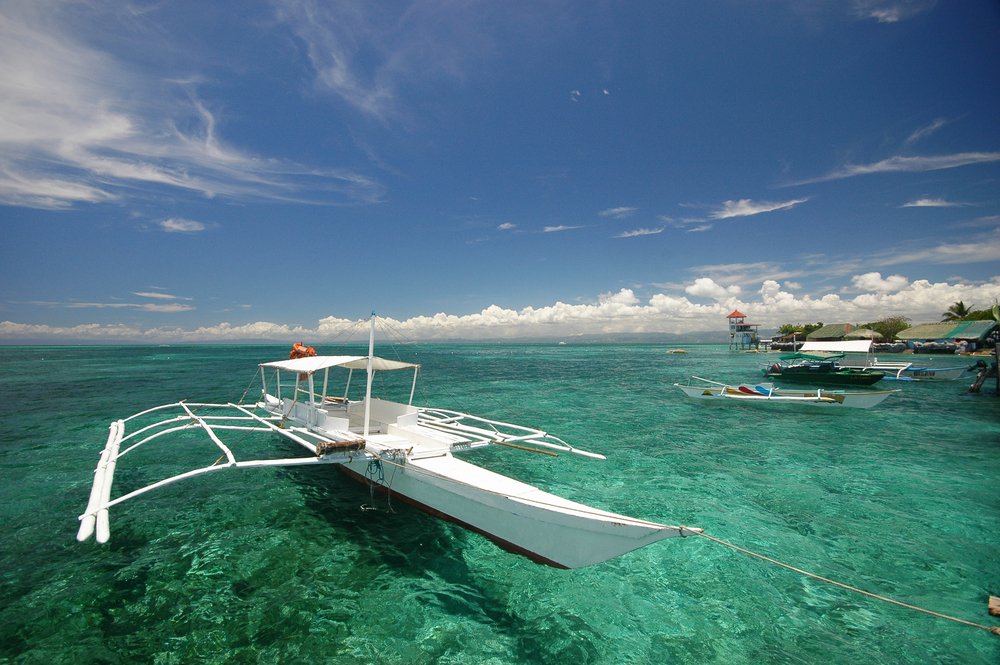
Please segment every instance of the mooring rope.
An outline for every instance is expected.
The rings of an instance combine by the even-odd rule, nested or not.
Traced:
[[[243,393],[238,402],[239,405],[243,405],[246,397],[250,390],[257,381],[257,378],[260,376],[261,370],[255,370],[254,374]]]
[[[988,626],[937,612],[880,595],[818,575],[782,562],[762,554],[755,552],[701,532],[693,530],[687,527],[680,526],[681,536],[686,531],[691,534],[700,536],[721,545],[792,571],[816,580],[824,582],[852,592],[908,609],[927,614],[932,616],[988,631],[996,635],[1000,635],[1000,627]]]

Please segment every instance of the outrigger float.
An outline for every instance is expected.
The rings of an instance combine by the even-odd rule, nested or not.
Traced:
[[[352,478],[395,496],[429,513],[486,536],[502,548],[556,568],[577,568],[596,564],[666,538],[701,533],[701,529],[660,524],[607,511],[571,501],[457,458],[454,454],[499,445],[556,455],[555,451],[603,460],[605,456],[581,450],[542,430],[484,418],[452,410],[411,405],[420,366],[374,356],[375,319],[373,315],[367,356],[306,356],[260,364],[262,384],[260,400],[252,406],[235,403],[220,404],[179,402],[158,406],[111,423],[108,440],[96,468],[89,503],[80,518],[78,540],[105,543],[110,539],[109,511],[114,506],[184,479],[235,469],[332,464]],[[167,435],[201,429],[221,453],[216,463],[173,475],[112,499],[116,468],[130,453]],[[224,435],[267,435],[291,441],[309,454],[289,458],[238,460],[237,447],[221,440]],[[374,372],[413,370],[413,382],[407,404],[371,397]],[[351,400],[347,397],[354,371],[366,371],[365,399]],[[330,377],[335,369],[348,370],[345,392],[334,396],[330,391]]]

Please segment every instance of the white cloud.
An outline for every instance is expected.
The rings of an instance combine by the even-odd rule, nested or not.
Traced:
[[[855,12],[859,17],[874,19],[880,23],[895,23],[912,17],[929,10],[935,5],[936,0],[854,0],[853,4]]]
[[[407,121],[406,93],[415,83],[433,79],[438,86],[443,79],[461,83],[486,59],[502,51],[492,30],[507,22],[517,23],[524,19],[518,15],[540,10],[476,3],[456,3],[444,8],[435,3],[411,3],[404,6],[368,11],[368,6],[307,0],[283,0],[274,4],[277,18],[304,46],[315,74],[315,84],[318,90],[331,93],[361,114],[383,121]],[[532,33],[534,28],[522,26],[521,33]],[[527,26],[546,24],[543,20]]]
[[[617,238],[629,238],[636,237],[659,234],[664,231],[664,227],[653,229],[649,229],[641,228],[624,232],[614,237]]]
[[[369,202],[381,200],[382,186],[360,174],[336,170],[319,171],[242,152],[219,138],[217,114],[198,98],[192,83],[172,79],[162,72],[146,73],[82,42],[71,14],[78,8],[72,3],[25,3],[6,7],[0,18],[0,204],[61,210],[83,203],[99,203],[148,194],[150,189],[169,187],[208,197],[221,196],[245,199],[316,201],[344,200]]]
[[[928,125],[915,131],[907,138],[905,142],[907,145],[911,145],[928,136],[936,132],[947,124],[947,120],[943,118],[938,118]]]
[[[858,290],[871,291],[878,293],[888,293],[897,292],[906,287],[909,282],[903,275],[892,275],[885,278],[878,272],[870,272],[862,275],[857,275],[852,278],[852,284],[854,288]]]
[[[116,303],[80,302],[71,302],[63,304],[64,307],[72,309],[129,309],[148,312],[165,313],[172,313],[188,311],[195,309],[193,306],[180,303],[161,304],[153,303]]]
[[[978,236],[967,236],[965,242],[941,243],[935,246],[919,246],[911,249],[912,244],[903,246],[891,253],[885,253],[871,257],[872,262],[882,265],[921,264],[956,264],[1000,262],[1000,227],[991,232]]]
[[[631,216],[639,209],[636,207],[623,206],[604,210],[603,210],[598,213],[600,217],[613,217],[619,219],[626,218]]]
[[[164,300],[193,300],[189,297],[181,297],[166,293],[156,292],[133,292],[133,295],[140,297]]]
[[[742,199],[738,200],[728,200],[723,203],[721,208],[709,214],[710,219],[724,219],[749,216],[770,212],[789,209],[809,200],[807,199],[797,199],[781,202],[755,202],[749,199]]]
[[[743,299],[739,288],[725,287],[708,278],[698,278],[686,288],[687,295],[666,292],[654,293],[643,302],[630,288],[601,294],[591,303],[573,305],[560,302],[547,306],[515,310],[492,305],[477,313],[460,315],[440,313],[387,323],[399,334],[417,340],[497,338],[514,339],[530,336],[565,337],[586,333],[648,332],[678,333],[712,331],[725,334],[725,315],[736,307],[765,328],[775,328],[784,323],[823,321],[865,322],[891,315],[905,316],[916,322],[937,321],[946,307],[957,300],[986,305],[1000,298],[1000,277],[984,283],[935,283],[920,279],[904,285],[898,275],[882,278],[875,273],[854,276],[851,282],[866,291],[851,298],[832,293],[796,296],[775,280],[763,280],[755,297]],[[321,319],[314,328],[262,321],[237,326],[226,322],[189,330],[159,327],[144,329],[121,324],[88,324],[64,327],[0,321],[0,340],[21,340],[54,341],[76,339],[99,341],[190,342],[309,339],[313,344],[342,341],[345,328],[364,329],[364,323],[332,316]],[[710,304],[693,303],[686,295],[713,298]]]
[[[693,296],[709,298],[717,300],[722,300],[739,294],[742,290],[738,285],[722,286],[710,278],[703,277],[697,279],[690,285],[685,288],[686,293]]]
[[[923,172],[956,168],[966,166],[1000,161],[1000,152],[966,152],[949,155],[929,156],[895,156],[869,164],[848,164],[832,171],[826,175],[815,178],[797,181],[789,184],[795,185],[810,184],[849,178],[857,176],[884,173],[911,172]]]
[[[711,264],[696,266],[690,269],[692,273],[707,276],[718,282],[739,283],[744,284],[768,281],[784,280],[791,277],[797,277],[802,275],[803,271],[790,271],[776,264],[767,262],[747,263]]]
[[[160,313],[172,313],[190,311],[196,309],[191,305],[180,303],[139,303],[117,302],[98,302],[76,301],[54,302],[34,301],[25,304],[51,308],[80,309],[92,309],[131,310]],[[164,296],[150,293],[134,293],[138,296],[157,299],[164,299]],[[174,295],[167,298],[175,299]]]
[[[507,222],[501,224],[497,226],[497,230],[506,231],[515,229],[517,225],[512,223]]]
[[[206,225],[197,221],[180,218],[169,218],[159,222],[159,226],[163,231],[173,233],[196,233],[206,230]]]
[[[543,230],[544,233],[561,232],[583,228],[582,226],[576,226],[561,225],[557,226],[545,226]]]
[[[962,203],[950,202],[943,199],[937,199],[924,198],[911,201],[899,206],[903,208],[916,207],[932,207],[937,208],[956,207],[960,207],[964,205]]]

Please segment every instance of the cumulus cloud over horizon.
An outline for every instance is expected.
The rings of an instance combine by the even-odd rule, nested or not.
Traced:
[[[864,323],[888,316],[905,316],[915,323],[937,321],[950,304],[960,300],[985,308],[1000,298],[1000,277],[982,284],[936,283],[920,279],[911,282],[905,276],[870,272],[855,276],[851,281],[856,294],[795,295],[798,285],[765,278],[755,292],[746,291],[737,284],[723,284],[706,277],[695,279],[683,288],[683,294],[660,292],[641,299],[633,289],[625,288],[598,295],[592,302],[572,304],[561,302],[541,307],[507,308],[494,304],[476,313],[419,315],[403,320],[385,320],[400,335],[416,341],[440,341],[452,339],[474,339],[567,338],[588,334],[649,332],[682,334],[724,330],[726,313],[738,308],[764,328],[775,328],[783,324],[816,321]],[[175,327],[142,328],[121,324],[83,324],[64,327],[8,321],[0,322],[0,341],[14,342],[32,339],[53,341],[62,340],[123,341],[142,343],[185,342],[233,342],[251,340],[309,340],[316,343],[338,339],[347,328],[358,327],[360,322],[332,315],[319,319],[314,327],[266,321],[238,324],[227,322],[190,329]]]

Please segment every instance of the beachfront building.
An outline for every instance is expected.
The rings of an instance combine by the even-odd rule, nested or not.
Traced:
[[[758,331],[760,324],[750,323],[746,321],[746,315],[738,310],[735,310],[727,316],[729,322],[730,344],[730,350],[736,350],[757,349],[760,343]]]
[[[991,338],[999,324],[991,320],[964,321],[920,324],[897,333],[897,337],[916,353],[958,353],[972,351],[990,346]]]

